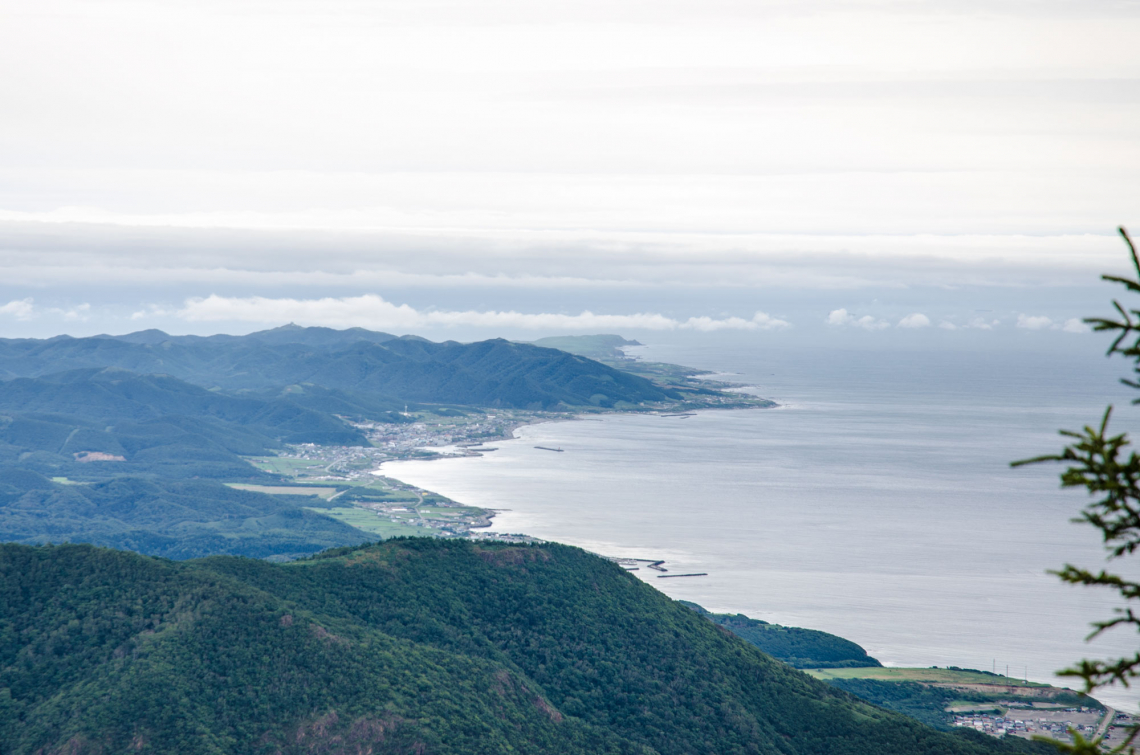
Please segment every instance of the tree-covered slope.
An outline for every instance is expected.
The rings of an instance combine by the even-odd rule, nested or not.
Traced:
[[[884,711],[795,671],[654,590],[614,564],[564,545],[510,546],[418,539],[344,550],[285,565],[222,557],[193,562],[170,562],[83,546],[0,546],[0,754],[44,753],[422,753],[712,753],[954,755],[1028,751],[1034,746],[938,732],[902,716]]]
[[[171,417],[191,417],[238,427],[261,434],[271,446],[277,441],[335,443],[345,445],[368,443],[362,434],[329,412],[310,408],[294,400],[291,393],[270,397],[239,397],[208,390],[167,375],[142,375],[118,368],[87,368],[32,378],[16,378],[0,384],[0,413],[46,413],[98,420],[105,423],[142,422]]]
[[[154,330],[120,337],[29,339],[0,339],[0,378],[37,377],[79,369],[113,367],[141,374],[167,374],[202,387],[239,391],[260,391],[307,383],[330,389],[401,401],[540,409],[568,406],[611,406],[669,400],[678,396],[650,381],[566,352],[498,339],[468,344],[454,342],[434,343],[418,337],[397,337],[356,329],[341,331],[293,326],[244,336],[171,337]]]
[[[559,336],[544,337],[531,342],[537,346],[556,349],[594,359],[621,359],[626,358],[622,347],[629,346],[642,346],[638,341],[627,339],[619,335],[607,334],[597,334],[595,335]]]
[[[797,668],[845,668],[882,666],[878,660],[869,656],[861,646],[847,639],[817,630],[782,626],[751,618],[741,614],[719,614],[709,612],[697,604],[686,601],[679,602],[759,648],[766,653]]]
[[[277,496],[235,489],[211,480],[149,480],[126,477],[90,484],[59,484],[27,469],[0,466],[0,538],[17,543],[90,543],[175,559],[195,558],[213,554],[241,555],[259,558],[304,556],[331,547],[361,543],[366,537],[359,530],[305,508],[312,505],[311,497]]]
[[[408,421],[392,413],[387,404],[312,386],[294,386],[284,392],[242,397],[219,394],[165,375],[141,375],[114,368],[89,368],[35,378],[18,378],[0,384],[0,463],[30,469],[51,477],[92,480],[124,476],[173,479],[205,478],[244,481],[268,478],[240,457],[271,453],[288,443],[367,446],[368,438],[341,417]]]

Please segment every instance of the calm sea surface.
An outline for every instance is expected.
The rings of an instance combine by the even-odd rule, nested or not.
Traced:
[[[1052,672],[1079,658],[1135,652],[1135,633],[1122,632],[1086,646],[1089,620],[1108,617],[1115,602],[1093,590],[1063,586],[1045,571],[1068,561],[1099,569],[1104,553],[1093,529],[1068,522],[1086,500],[1082,492],[1060,490],[1054,465],[1010,470],[1010,461],[1060,449],[1059,427],[1075,428],[1097,419],[1110,399],[1120,407],[1131,397],[1114,383],[1125,363],[1025,354],[760,352],[744,348],[676,346],[638,349],[642,357],[712,369],[782,404],[777,410],[707,411],[686,419],[628,415],[529,426],[482,458],[387,464],[384,473],[470,504],[501,510],[494,528],[577,545],[605,555],[666,559],[671,573],[708,572],[706,577],[663,579],[644,569],[635,573],[672,597],[693,600],[717,612],[737,612],[776,623],[820,629],[853,639],[887,665],[960,665],[1053,682]],[[1140,694],[1120,689],[1099,694],[1104,701],[1135,708]],[[1123,409],[1119,428],[1135,429],[1136,409]],[[534,449],[534,445],[561,446],[563,454]]]

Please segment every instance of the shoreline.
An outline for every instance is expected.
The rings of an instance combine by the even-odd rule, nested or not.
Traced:
[[[586,409],[573,413],[535,413],[504,410],[509,414],[519,412],[502,425],[497,435],[473,441],[461,441],[439,446],[423,445],[416,448],[417,455],[381,460],[368,474],[410,488],[416,487],[384,473],[384,464],[395,461],[435,461],[445,459],[479,457],[499,449],[487,446],[492,443],[522,440],[517,433],[523,427],[562,422],[605,422],[604,416],[656,416],[673,419],[687,419],[707,410],[734,411],[748,409],[767,409],[780,408],[781,404],[752,392],[761,388],[746,381],[727,381],[731,374],[661,362],[646,362],[637,357],[628,357],[619,349],[620,355],[597,360],[626,372],[643,377],[664,388],[680,392],[683,399],[655,406],[640,408],[602,408],[592,411]],[[513,541],[542,542],[539,538],[523,533],[491,532],[498,509],[469,506],[480,513],[480,521],[460,536],[476,539],[509,539]],[[458,453],[439,453],[432,448],[454,448]],[[487,417],[499,418],[499,410],[484,410]],[[542,450],[564,452],[560,446],[549,448],[541,445]],[[436,492],[423,489],[423,493],[439,496]]]
[[[654,579],[655,573],[642,567],[634,576],[648,577],[655,587],[663,587],[670,595],[701,601],[718,611],[737,612],[791,626],[811,627],[849,637],[867,647],[885,663],[903,666],[932,665],[989,666],[992,655],[1004,656],[1034,666],[1036,680],[1057,683],[1050,671],[1091,652],[1078,642],[1075,650],[1065,650],[1066,642],[1044,637],[1038,646],[1039,631],[1019,631],[1005,619],[1011,610],[1022,608],[1026,594],[1033,596],[1040,594],[1056,601],[1055,614],[1063,618],[1048,621],[1048,626],[1058,625],[1053,638],[1070,629],[1063,617],[1080,617],[1070,595],[1054,596],[1053,582],[1035,571],[1025,577],[997,579],[997,609],[977,616],[965,612],[977,604],[974,594],[988,596],[987,585],[978,584],[973,571],[952,577],[953,588],[939,604],[956,608],[961,619],[949,622],[957,629],[954,637],[942,637],[946,633],[941,626],[931,626],[932,637],[910,642],[891,626],[882,626],[884,633],[878,631],[873,613],[851,600],[844,602],[852,610],[842,615],[819,609],[818,601],[794,598],[791,587],[772,585],[763,592],[750,586],[745,578],[726,573],[719,555],[721,547],[686,546],[686,541],[699,534],[707,539],[718,537],[717,528],[735,530],[733,519],[702,522],[703,533],[688,532],[682,523],[688,508],[674,509],[667,526],[655,524],[664,503],[673,501],[673,497],[662,498],[656,515],[652,491],[668,493],[660,483],[648,487],[633,480],[622,480],[623,465],[637,479],[642,472],[631,464],[651,463],[643,469],[649,474],[667,473],[664,479],[681,481],[687,474],[684,469],[667,470],[674,451],[684,459],[697,451],[702,459],[721,449],[720,441],[728,443],[736,436],[753,438],[745,447],[760,453],[782,439],[804,437],[804,430],[814,433],[819,428],[829,428],[819,446],[827,450],[838,444],[828,438],[846,439],[861,428],[860,417],[866,416],[886,429],[892,417],[916,415],[924,427],[937,428],[947,412],[940,404],[926,411],[926,392],[922,401],[899,403],[874,391],[864,398],[858,392],[845,398],[837,397],[841,384],[825,382],[832,377],[829,373],[805,385],[810,391],[796,389],[794,396],[811,395],[814,409],[800,417],[782,413],[782,420],[773,415],[708,415],[683,421],[696,423],[682,432],[647,418],[629,421],[615,420],[604,430],[585,425],[579,427],[522,429],[524,425],[569,421],[611,421],[606,417],[590,411],[577,415],[535,416],[511,424],[498,438],[554,445],[561,444],[575,455],[575,459],[547,456],[520,446],[501,447],[501,457],[469,463],[461,467],[440,468],[411,465],[404,467],[384,463],[382,474],[418,482],[426,488],[451,492],[459,501],[479,503],[488,507],[514,509],[513,513],[497,512],[490,529],[505,532],[522,532],[557,541],[579,544],[596,553],[615,556],[671,558],[667,568],[677,572],[716,571],[709,577],[668,581]],[[777,483],[798,485],[796,476],[803,476],[804,490],[813,491],[820,487],[794,463],[793,452],[781,452],[775,457],[785,463],[783,473],[770,462],[760,463],[760,471],[773,466]],[[1009,508],[1011,515],[999,520],[1004,523],[1024,508],[1031,493],[1046,484],[1032,480],[1026,483],[1003,473],[999,490],[1018,491]],[[805,576],[802,582],[804,590],[824,589],[819,595],[831,595],[827,591],[855,581],[841,570],[831,576]],[[897,472],[906,480],[930,477],[927,472],[916,471],[910,466],[891,462],[869,469],[871,473]],[[778,492],[773,493],[773,504],[783,507],[775,510],[795,523],[803,520],[786,494],[781,498]],[[690,437],[717,442],[708,453],[683,448]],[[931,478],[930,483],[931,504],[944,501],[956,502],[965,495],[935,493],[933,488],[940,480]],[[691,499],[709,487],[697,477],[683,487],[682,494]],[[760,484],[757,493],[766,488],[766,471],[754,474],[742,468],[740,480]],[[614,513],[616,525],[611,526],[607,510],[612,493],[613,508],[625,509],[635,502],[630,496],[639,496],[638,505],[629,512]],[[986,533],[980,541],[981,555],[986,556],[1002,537]],[[790,531],[787,539],[772,543],[772,549],[777,552],[788,549],[787,542],[798,543],[806,538]],[[865,534],[847,506],[837,513],[841,522],[853,520],[855,536]],[[586,466],[586,452],[595,460],[603,464],[598,470],[602,476],[596,481],[579,479],[582,475],[593,476],[593,460]],[[1067,535],[1067,517],[1059,525],[1040,529],[1047,534]],[[883,440],[915,437],[915,432],[884,431]],[[968,416],[983,415],[989,404],[984,400],[979,408],[971,398]],[[1053,493],[1054,484],[1041,494],[1061,508],[1066,502]],[[1118,700],[1129,709],[1135,706],[1127,701],[1131,695],[1105,695],[1105,703]],[[900,588],[899,594],[912,597],[902,577],[885,581]],[[938,581],[938,577],[926,575],[923,568],[905,579]],[[998,437],[1019,440],[1023,435],[1019,425]],[[956,520],[948,531],[958,536],[972,528],[967,524],[958,525]],[[726,531],[720,536],[744,542],[750,535]],[[636,519],[645,516],[648,530],[639,537]],[[711,510],[710,516],[720,517],[732,510],[719,506]],[[710,492],[730,490],[730,486],[722,478],[715,486]],[[727,499],[728,504],[739,498],[742,507],[750,496],[745,492]],[[872,565],[884,560],[880,555],[867,554],[867,563]],[[790,391],[785,387],[766,386],[779,396]],[[473,449],[500,446],[488,438],[485,445],[467,447]],[[1085,623],[1074,630],[1077,641],[1084,636]],[[744,551],[736,560],[745,568],[749,562]],[[780,401],[802,410],[801,400]],[[799,576],[788,574],[783,581],[799,583]],[[715,463],[709,469],[718,475],[724,464]],[[858,588],[839,597],[862,596]],[[878,588],[865,590],[868,597],[878,597]],[[847,460],[857,462],[867,455],[861,452]],[[704,509],[698,500],[694,500],[694,514]],[[1030,548],[1025,553],[1036,558],[1039,548]],[[923,622],[911,620],[901,625],[908,628]],[[616,543],[637,545],[630,548],[610,547]],[[887,494],[887,502],[903,498]],[[432,453],[419,458],[444,458]],[[615,453],[598,453],[598,449],[611,449]],[[885,549],[889,556],[896,548],[891,546]],[[643,440],[650,445],[639,451]],[[1004,401],[1004,392],[999,392],[996,396]],[[615,414],[643,414],[624,412],[607,412]],[[721,426],[739,429],[721,431]],[[749,513],[748,525],[756,517]],[[962,510],[970,513],[976,509],[967,507]],[[768,569],[764,561],[757,568]],[[716,565],[716,569],[699,568]],[[714,557],[715,565],[706,556]],[[725,547],[735,547],[730,541]],[[945,611],[945,607],[930,610]],[[483,533],[472,531],[477,537]],[[1076,538],[1067,537],[1065,543]]]
[[[420,408],[397,423],[340,417],[366,436],[370,446],[322,446],[312,443],[293,445],[275,456],[247,458],[259,469],[289,478],[302,489],[311,486],[334,486],[338,492],[310,508],[382,539],[405,535],[539,542],[539,538],[526,534],[495,531],[494,518],[505,509],[467,505],[388,474],[387,464],[400,461],[424,461],[476,457],[498,450],[496,443],[519,440],[521,427],[562,422],[605,422],[604,416],[654,416],[682,420],[709,409],[730,410],[778,408],[777,402],[755,395],[758,386],[707,379],[717,373],[671,364],[622,359],[621,368],[674,392],[678,399],[641,406],[576,407],[571,411],[554,411],[465,407],[462,411],[450,407]],[[542,449],[561,453],[565,450],[556,445]]]
[[[396,462],[416,461],[431,462],[467,458],[480,457],[499,449],[483,447],[490,443],[514,441],[523,441],[516,432],[524,427],[571,422],[605,422],[600,418],[582,414],[570,416],[536,417],[510,423],[501,436],[481,442],[455,444],[451,447],[463,449],[463,453],[434,453],[429,445],[421,448],[427,455],[416,458],[387,459],[379,463],[376,469],[369,472],[373,476],[389,480],[413,488],[417,487],[383,472],[384,465]],[[755,409],[780,408],[772,401],[770,406],[757,405],[753,406],[711,407],[702,410],[681,412],[616,410],[596,413],[608,416],[655,416],[674,419],[686,419],[707,411],[741,411]],[[524,533],[500,533],[487,532],[472,535],[472,539],[488,539],[487,536],[498,535],[511,538],[514,543],[522,537],[534,542],[546,542],[538,538]],[[470,506],[487,513],[488,524],[481,525],[480,529],[492,526],[496,513],[505,509]],[[541,450],[563,452],[564,449],[535,446]],[[415,488],[429,494],[440,495],[434,491]],[[597,554],[608,559],[612,558],[603,554]]]

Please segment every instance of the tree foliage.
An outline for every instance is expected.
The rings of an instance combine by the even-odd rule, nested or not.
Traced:
[[[418,538],[336,550],[282,565],[226,556],[176,562],[87,546],[0,546],[0,755],[138,753],[297,755],[362,753],[624,755],[977,755],[1041,751],[1042,746],[1020,740],[1005,742],[971,732],[944,733],[857,699],[772,659],[604,559],[561,544],[518,546]]]
[[[882,665],[877,659],[870,657],[862,647],[852,641],[821,631],[795,627],[788,627],[750,618],[742,614],[719,614],[709,612],[698,604],[687,601],[679,602],[759,648],[764,652],[796,668],[803,669],[876,667]]]
[[[1062,487],[1085,488],[1093,498],[1074,521],[1091,525],[1100,532],[1110,561],[1132,555],[1140,545],[1140,459],[1126,434],[1111,434],[1108,427],[1113,408],[1109,405],[1098,425],[1088,425],[1080,432],[1064,430],[1060,434],[1072,440],[1060,453],[1014,462],[1014,466],[1044,462],[1060,462],[1068,465],[1061,475]],[[1134,373],[1140,377],[1140,309],[1130,309],[1113,299],[1118,317],[1084,319],[1095,331],[1115,333],[1116,337],[1106,353],[1132,360]],[[1140,654],[1139,650],[1135,655],[1108,660],[1083,660],[1058,674],[1082,679],[1087,692],[1116,683],[1128,687],[1140,674]],[[1066,563],[1063,568],[1053,573],[1068,584],[1107,588],[1116,592],[1126,603],[1140,599],[1140,583],[1103,569],[1097,572]],[[1112,628],[1126,626],[1140,630],[1140,616],[1127,604],[1111,618],[1095,622],[1089,640]],[[1129,293],[1140,294],[1140,258],[1126,230],[1122,226],[1119,231],[1128,247],[1137,279],[1108,275],[1101,276],[1103,280],[1122,285]],[[1060,745],[1063,751],[1090,755],[1103,752],[1101,739],[1086,740],[1074,732],[1074,745]],[[1135,753],[1134,742],[1139,730],[1134,729],[1129,737],[1110,752],[1116,753]],[[1137,379],[1122,379],[1124,384],[1140,390]]]

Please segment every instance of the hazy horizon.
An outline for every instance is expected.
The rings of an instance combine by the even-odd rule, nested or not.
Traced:
[[[1140,2],[734,2],[602,3],[440,2],[101,2],[0,0],[0,95],[7,106],[0,127],[0,337],[114,333],[157,327],[173,333],[246,332],[289,322],[410,332],[438,339],[577,332],[672,333],[736,330],[768,342],[865,345],[945,343],[957,348],[1034,347],[1035,340],[1083,338],[1076,319],[1106,311],[1110,292],[1096,277],[1128,268],[1115,227],[1136,220],[1140,57],[1132,42],[1140,28]]]

